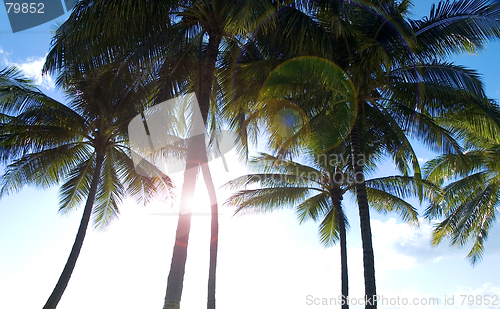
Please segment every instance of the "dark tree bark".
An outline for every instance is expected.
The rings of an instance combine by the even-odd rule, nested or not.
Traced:
[[[341,256],[341,291],[344,302],[342,305],[342,309],[348,309],[348,278],[347,255],[346,232],[345,218],[342,210],[341,203],[342,197],[341,192],[339,188],[331,189],[332,203],[335,209],[338,227],[339,229],[339,236]]]
[[[361,152],[358,124],[356,121],[351,131],[351,148],[354,173],[354,177],[360,220],[361,235],[363,254],[364,275],[365,287],[365,308],[371,309],[377,307],[374,297],[376,294],[375,275],[374,258],[370,220],[369,208],[363,168],[364,158]]]
[[[211,205],[211,231],[210,254],[209,279],[208,282],[208,290],[207,309],[215,309],[216,276],[217,257],[218,245],[218,206],[217,202],[216,191],[213,182],[208,164],[202,164],[202,171],[204,178],[205,183],[208,191]]]
[[[205,151],[204,163],[202,167],[205,183],[209,194],[211,206],[211,227],[210,250],[210,259],[208,287],[207,309],[215,309],[216,305],[215,295],[216,291],[216,273],[218,242],[218,207],[215,189],[207,161],[207,156]],[[200,86],[200,108],[205,125],[206,124],[210,105],[210,100],[212,89],[213,80],[215,73],[215,66],[219,52],[219,46],[222,39],[222,33],[218,31],[214,30],[208,32],[209,36],[209,41],[207,45],[205,64],[202,73],[202,79]]]

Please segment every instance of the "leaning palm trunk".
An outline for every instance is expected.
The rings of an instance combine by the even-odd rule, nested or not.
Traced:
[[[332,199],[332,203],[336,214],[339,233],[340,248],[341,254],[341,288],[342,296],[344,303],[342,303],[342,309],[348,309],[348,279],[347,256],[346,231],[345,221],[344,214],[342,210],[341,203],[342,196],[341,195],[340,189],[333,189],[331,193]]]
[[[76,238],[66,264],[54,289],[43,308],[44,309],[55,309],[57,306],[68,284],[77,261],[80,251],[82,247],[88,225],[91,215],[99,181],[102,164],[104,160],[104,155],[98,153],[96,157],[96,164],[88,196]]]
[[[176,234],[176,241],[174,247],[170,272],[168,278],[164,309],[179,309],[183,285],[184,276],[191,220],[191,213],[188,209],[187,203],[190,196],[194,195],[194,191],[198,169],[202,165],[206,164],[208,160],[205,147],[204,135],[192,136],[188,145],[186,170],[184,174],[184,180],[181,199],[180,212]],[[206,50],[206,59],[203,68],[199,71],[198,90],[198,102],[204,127],[207,121],[210,105],[210,99],[212,91],[212,83],[215,72],[215,64],[217,59],[219,46],[222,38],[222,33],[209,33],[209,40]],[[216,278],[215,271],[217,254],[218,238],[218,220],[217,203],[212,203],[212,195],[215,200],[215,191],[208,166],[204,168],[205,182],[211,198],[211,214],[212,218],[211,229],[210,262],[208,290],[209,290],[208,301],[208,308],[215,308],[215,286]]]
[[[363,254],[364,275],[365,287],[365,308],[376,308],[376,303],[374,299],[376,292],[375,277],[374,258],[370,221],[369,207],[367,198],[367,194],[363,169],[364,160],[361,153],[357,120],[351,131],[350,140],[351,138],[351,149],[354,173],[354,177],[360,220],[361,235]]]
[[[164,309],[178,309],[180,306],[180,302],[183,286],[183,282],[187,257],[187,252],[191,222],[191,211],[189,208],[189,198],[194,195],[197,174],[199,169],[200,153],[205,149],[204,144],[204,135],[191,136],[188,144],[186,169],[184,173],[184,177],[180,204],[179,215],[173,252],[170,272],[168,277]]]

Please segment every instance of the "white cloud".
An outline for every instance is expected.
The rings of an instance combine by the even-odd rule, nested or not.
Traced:
[[[42,70],[45,59],[45,57],[29,57],[22,61],[14,61],[10,59],[13,52],[7,52],[0,47],[0,62],[3,63],[3,66],[11,66],[13,65],[19,68],[24,74],[28,78],[32,79],[36,85],[46,90],[55,90],[55,83],[53,79],[50,75],[42,75]]]
[[[405,223],[398,223],[396,219],[391,218],[384,222],[377,220],[372,220],[373,242],[374,248],[383,248],[383,250],[375,250],[377,270],[377,274],[381,276],[388,276],[390,270],[408,270],[418,265],[422,265],[430,263],[436,263],[446,257],[451,257],[464,258],[466,251],[455,247],[449,247],[445,241],[440,245],[436,247],[432,247],[432,242],[431,238],[433,226],[435,222],[429,222],[423,219],[419,219],[420,227],[411,226]]]
[[[9,53],[3,50],[1,46],[0,49],[0,54],[1,64],[2,62],[3,66],[8,66],[9,64],[8,59],[7,57],[12,53]]]
[[[47,90],[52,90],[56,87],[54,81],[50,75],[42,75],[42,70],[45,59],[44,57],[28,57],[25,62],[17,63],[11,63],[21,69],[27,77],[33,80],[39,86]]]

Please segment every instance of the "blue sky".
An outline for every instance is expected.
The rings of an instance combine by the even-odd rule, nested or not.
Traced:
[[[324,248],[318,244],[317,225],[312,221],[299,226],[293,212],[289,210],[263,215],[232,216],[232,209],[221,209],[217,298],[219,309],[240,308],[315,308],[319,306],[307,304],[307,298],[336,298],[340,293],[340,261],[338,247]],[[123,204],[121,217],[105,231],[89,231],[72,278],[58,309],[160,308],[163,301],[174,239],[176,218],[168,206],[155,204],[145,207],[128,201]],[[500,227],[495,227],[490,233],[483,262],[473,268],[465,258],[468,249],[449,248],[447,243],[431,249],[429,236],[432,223],[422,221],[419,229],[403,224],[396,216],[372,213],[372,223],[378,294],[388,298],[405,297],[410,299],[436,297],[442,301],[445,297],[455,297],[455,306],[440,304],[428,308],[473,308],[460,305],[462,295],[500,294],[500,270],[497,265],[500,254]],[[42,307],[60,275],[77,231],[82,209],[65,216],[58,214],[57,187],[43,191],[33,188],[26,188],[16,194],[0,199],[0,308],[18,309]],[[36,80],[43,91],[62,101],[62,95],[55,89],[51,77],[40,78],[39,71],[50,45],[51,31],[68,15],[34,28],[13,34],[4,9],[0,7],[0,67],[14,64],[22,68],[26,75]],[[184,309],[205,307],[208,272],[209,216],[200,215],[193,218],[193,222],[182,303]],[[499,58],[500,43],[494,42],[477,55],[464,55],[451,60],[477,70],[483,75],[487,93],[491,98],[500,99]],[[345,199],[345,206],[351,227],[348,233],[349,276],[351,297],[363,296],[362,257],[357,209],[352,199]],[[232,153],[227,158],[230,172],[225,174],[221,161],[214,162],[212,168],[217,186],[245,172],[245,168]],[[199,194],[195,197],[199,212],[208,211],[208,199],[200,184]],[[428,13],[431,1],[414,1],[416,18]],[[392,165],[382,162],[377,175],[393,174]],[[416,147],[422,163],[434,155],[421,147]],[[220,191],[218,201],[223,201],[228,192]],[[414,204],[420,211],[425,207]],[[403,308],[389,305],[385,308]]]

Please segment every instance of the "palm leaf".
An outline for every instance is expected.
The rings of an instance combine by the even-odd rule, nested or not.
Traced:
[[[94,224],[93,224],[95,228],[104,228],[108,226],[112,220],[118,217],[119,213],[118,204],[120,203],[125,192],[123,185],[120,180],[114,165],[115,159],[114,152],[108,151],[104,160],[100,179],[96,196],[95,203],[92,214],[93,214]]]
[[[437,55],[448,55],[459,52],[475,52],[483,47],[488,40],[498,37],[500,33],[500,23],[498,19],[500,8],[498,4],[492,1],[484,0],[459,0],[457,1],[440,1],[437,6],[432,4],[429,17],[426,17],[413,23],[414,30],[419,43],[422,47],[419,51],[423,54],[430,57]]]
[[[305,220],[309,218],[313,220],[317,220],[329,212],[329,210],[331,207],[330,197],[328,193],[324,192],[313,196],[307,199],[295,207],[295,212],[300,223],[304,222]]]

